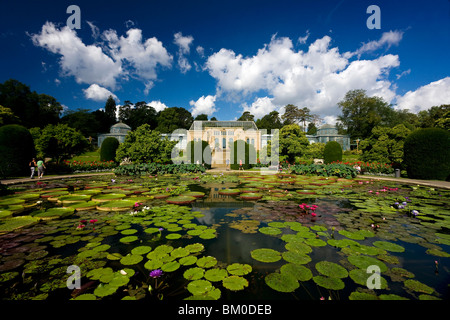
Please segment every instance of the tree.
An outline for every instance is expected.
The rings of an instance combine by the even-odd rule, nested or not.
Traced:
[[[334,141],[330,141],[326,143],[323,153],[324,157],[324,163],[327,164],[337,161],[342,161],[342,148],[340,144],[338,142]]]
[[[188,160],[191,164],[197,164],[197,160],[199,164],[204,164],[206,168],[211,168],[212,158],[211,149],[208,142],[203,140],[201,141],[190,141],[187,145],[186,152],[186,156]],[[199,157],[195,157],[197,156],[196,152],[196,148],[201,151],[201,154],[198,154]]]
[[[75,111],[71,110],[67,111],[60,121],[62,124],[66,124],[70,127],[75,129],[79,131],[86,137],[97,137],[100,130],[101,124],[97,119],[94,113],[92,113],[87,109],[78,109]]]
[[[316,134],[318,129],[317,128],[314,122],[310,122],[308,125],[307,132],[308,135],[314,135]]]
[[[346,93],[344,100],[340,101],[338,105],[341,109],[342,114],[338,116],[338,119],[346,129],[352,140],[359,138],[360,139],[365,139],[370,136],[373,128],[379,125],[389,125],[389,120],[393,118],[394,111],[389,104],[379,97],[367,97],[365,90],[353,90]]]
[[[409,135],[405,140],[404,145],[404,162],[409,178],[417,179],[438,180],[450,180],[450,132],[446,130],[438,128],[426,128],[416,130]]]
[[[436,120],[435,125],[437,128],[441,128],[446,130],[450,130],[450,105],[444,106],[447,108],[441,119]]]
[[[170,107],[172,108],[167,108],[159,112],[157,118],[158,125],[156,128],[156,130],[162,133],[171,133],[177,129],[189,129],[193,122],[193,118],[190,112],[184,108],[178,107]]]
[[[10,79],[1,84],[0,85],[0,104],[7,108],[9,108],[18,119],[20,124],[21,124],[28,128],[33,127],[43,127],[50,123],[54,124],[58,122],[62,107],[60,103],[55,98],[45,94],[38,94],[34,91],[32,92],[28,86],[14,79]]]
[[[100,151],[100,161],[114,161],[116,157],[116,153],[117,149],[119,146],[119,141],[114,137],[107,137],[102,143]]]
[[[282,128],[282,124],[281,119],[279,115],[279,112],[275,111],[273,111],[266,115],[262,118],[257,120],[256,122],[256,126],[260,129],[265,129],[269,130],[276,129],[280,129]]]
[[[149,124],[152,129],[155,129],[157,126],[157,113],[155,109],[147,104],[144,100],[135,104],[134,108],[130,108],[128,112],[128,118],[125,122],[134,130],[140,126],[144,124]]]
[[[230,156],[231,160],[230,167],[233,170],[238,170],[242,160],[243,168],[245,170],[252,168],[252,165],[256,163],[256,153],[255,149],[253,145],[249,144],[242,140],[236,140],[233,144],[230,152]]]
[[[116,123],[116,112],[117,110],[116,103],[112,95],[110,95],[107,100],[105,106],[105,112],[107,116],[110,121],[110,126],[111,126]]]
[[[116,152],[116,160],[119,162],[128,157],[133,163],[149,163],[154,162],[169,163],[171,160],[171,154],[172,150],[177,143],[177,141],[170,141],[166,138],[162,139],[160,131],[152,130],[149,124],[143,124],[135,130],[129,132],[125,138],[125,141],[119,147]]]
[[[244,111],[242,115],[237,121],[254,121],[254,115],[253,115],[248,111]]]
[[[302,130],[299,125],[296,124],[287,125],[282,127],[279,133],[279,147],[281,156],[285,156],[289,162],[295,162],[295,157],[301,157],[305,153],[306,149],[309,145],[309,142],[305,134]]]
[[[109,119],[109,118],[103,110],[95,110],[97,111],[93,111],[92,114],[95,118],[95,120],[98,124],[98,126],[96,132],[99,133],[106,133],[110,132],[110,129],[111,125]]]
[[[200,114],[196,116],[194,120],[195,121],[208,121],[208,115],[204,114]]]
[[[29,173],[29,167],[28,165],[32,158],[36,156],[36,154],[33,139],[28,129],[22,126],[14,124],[11,124],[0,127],[0,175],[4,177]]]
[[[362,152],[361,160],[369,162],[376,162],[392,164],[399,169],[403,161],[403,157],[404,141],[411,132],[405,125],[399,124],[393,128],[378,126],[373,129],[371,136],[360,143],[360,148]]]
[[[88,143],[85,137],[80,132],[75,129],[70,127],[66,124],[60,124],[56,125],[47,125],[44,129],[36,128],[29,129],[33,137],[37,152],[37,156],[42,158],[49,157],[57,163],[64,159],[68,159],[74,155],[80,154],[88,147]]]
[[[0,125],[4,125],[17,123],[21,120],[16,116],[14,115],[10,108],[2,107],[4,106],[0,105]]]
[[[310,159],[323,159],[324,155],[325,143],[311,143],[307,148],[304,155]]]
[[[443,105],[439,106],[434,106],[427,110],[421,111],[418,114],[418,118],[419,126],[422,128],[427,128],[436,127],[437,122],[441,119],[445,117],[444,114],[450,109],[450,105]]]

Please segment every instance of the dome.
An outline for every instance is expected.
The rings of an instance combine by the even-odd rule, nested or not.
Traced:
[[[120,121],[112,126],[111,125],[110,132],[113,133],[126,133],[130,131],[131,131],[131,127],[124,123]]]

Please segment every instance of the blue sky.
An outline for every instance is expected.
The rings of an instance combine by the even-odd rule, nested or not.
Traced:
[[[48,93],[69,109],[81,108],[95,110],[103,107],[109,94],[113,94],[119,106],[126,100],[133,102],[145,101],[159,110],[166,107],[183,107],[195,114],[204,113],[222,120],[233,120],[247,110],[259,118],[274,110],[283,113],[283,107],[289,103],[310,109],[332,124],[339,112],[336,105],[350,89],[365,89],[369,95],[378,95],[398,108],[415,112],[450,102],[450,0],[412,1],[387,1],[329,0],[307,1],[298,0],[156,1],[76,1],[2,1],[0,15],[0,82],[13,78],[26,84],[39,93]],[[81,12],[81,29],[70,29],[66,26],[68,5],[78,5]],[[370,16],[365,10],[374,3],[381,9],[381,29],[369,29],[365,23]]]

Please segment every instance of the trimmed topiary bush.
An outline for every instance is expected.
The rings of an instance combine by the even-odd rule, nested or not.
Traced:
[[[100,152],[100,161],[114,161],[116,156],[116,151],[119,146],[119,142],[116,138],[112,137],[108,137],[102,142]]]
[[[242,161],[244,170],[252,169],[252,164],[256,164],[256,153],[255,148],[251,145],[242,140],[236,140],[233,144],[230,155],[230,159],[232,159],[230,166],[231,170],[239,170],[240,159]]]
[[[29,163],[36,154],[34,142],[29,130],[20,125],[13,124],[11,125],[7,125],[0,127],[0,176],[5,177],[21,175],[30,175]]]
[[[211,160],[212,158],[211,153],[211,149],[207,141],[200,141],[202,142],[198,141],[194,142],[195,141],[190,141],[187,146],[186,153],[187,158],[190,162],[192,164],[197,164],[197,160],[200,165],[204,164],[207,169],[211,169]],[[201,158],[195,158],[195,150],[196,146],[200,146],[201,144]]]
[[[426,128],[417,130],[411,133],[406,139],[404,143],[404,158],[403,163],[406,167],[407,173],[409,178],[439,180],[449,180],[450,176],[450,132],[446,130],[437,128]]]
[[[330,141],[325,145],[324,152],[324,163],[327,164],[338,161],[342,161],[342,148],[340,144],[338,142],[334,141]]]

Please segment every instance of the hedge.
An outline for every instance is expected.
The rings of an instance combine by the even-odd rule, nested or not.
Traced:
[[[336,161],[342,161],[342,148],[341,146],[338,142],[334,141],[330,141],[325,145],[324,152],[324,162],[325,164],[329,164]]]
[[[206,169],[204,166],[195,164],[167,164],[151,163],[146,164],[136,164],[124,165],[117,167],[114,171],[116,175],[139,176],[143,175],[166,174],[191,173],[202,173],[206,171]]]
[[[350,166],[342,164],[338,164],[334,163],[335,164],[317,165],[313,164],[309,165],[297,165],[291,166],[291,172],[298,175],[311,175],[322,176],[326,177],[333,176],[350,179],[357,177],[357,170]]]

